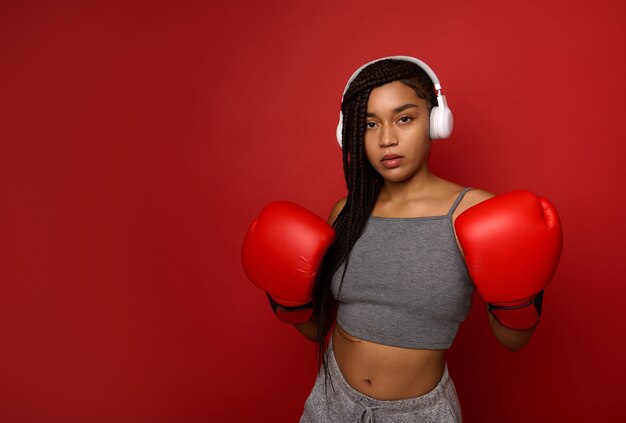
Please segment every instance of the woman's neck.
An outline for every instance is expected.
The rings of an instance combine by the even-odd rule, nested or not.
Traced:
[[[393,182],[385,180],[379,194],[378,199],[385,202],[392,202],[405,203],[428,196],[438,184],[442,180],[430,172],[427,167],[423,171],[415,175],[411,179],[400,182]]]

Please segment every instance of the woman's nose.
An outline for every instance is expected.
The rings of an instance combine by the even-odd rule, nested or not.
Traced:
[[[395,132],[394,132],[392,127],[386,126],[388,127],[383,127],[380,140],[379,141],[379,145],[382,147],[386,147],[394,145],[396,145],[398,142]]]

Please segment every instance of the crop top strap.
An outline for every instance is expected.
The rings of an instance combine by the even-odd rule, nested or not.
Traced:
[[[452,215],[463,198],[467,191],[468,191],[473,188],[471,187],[465,187],[459,194],[452,205],[448,213],[448,216],[452,216]]]

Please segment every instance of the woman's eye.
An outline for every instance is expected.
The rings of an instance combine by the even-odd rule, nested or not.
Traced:
[[[376,123],[374,122],[367,122],[366,124],[366,128],[369,129],[373,129],[375,127]]]
[[[411,117],[407,116],[402,116],[399,120],[403,123],[409,123],[412,119]]]

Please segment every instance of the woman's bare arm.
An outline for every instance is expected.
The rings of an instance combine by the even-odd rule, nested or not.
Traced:
[[[510,329],[502,325],[495,319],[491,313],[487,312],[491,328],[497,340],[508,349],[514,352],[518,351],[529,342],[536,328],[534,328],[524,331]]]

